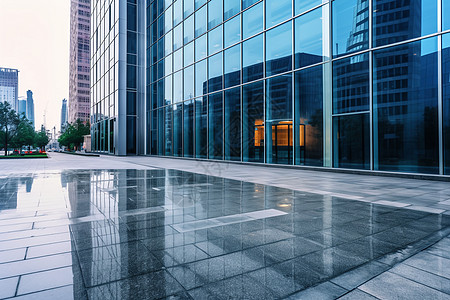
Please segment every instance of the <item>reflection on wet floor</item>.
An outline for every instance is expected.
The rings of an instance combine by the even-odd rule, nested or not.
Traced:
[[[23,295],[45,298],[57,297],[81,299],[148,299],[170,297],[202,299],[207,298],[228,299],[232,298],[263,299],[283,298],[362,266],[382,272],[388,268],[405,250],[413,251],[418,241],[423,246],[431,235],[447,230],[450,225],[450,216],[440,215],[328,196],[173,170],[156,169],[152,170],[131,170],[77,171],[16,177],[0,178],[0,299]],[[343,283],[341,294],[348,292]]]

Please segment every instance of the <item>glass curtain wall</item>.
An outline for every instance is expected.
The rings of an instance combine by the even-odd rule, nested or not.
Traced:
[[[441,34],[450,28],[450,2],[446,0],[415,1],[367,0],[226,0],[177,0],[160,6],[162,1],[149,1],[148,34],[148,101],[149,117],[158,119],[149,121],[149,154],[177,156],[274,164],[299,165],[435,174],[450,174],[450,94],[449,65],[450,33]],[[438,14],[442,15],[442,24],[437,24]],[[442,38],[442,49],[438,48],[438,40]],[[440,126],[439,111],[443,121]]]

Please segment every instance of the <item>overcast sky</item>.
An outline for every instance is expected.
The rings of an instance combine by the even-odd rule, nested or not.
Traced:
[[[44,113],[46,113],[46,126],[48,130],[56,126],[57,132],[60,127],[60,113],[63,98],[68,98],[69,92],[69,54],[70,0],[0,0],[0,67],[14,68],[19,70],[19,96],[26,96],[26,90],[32,90],[34,94],[35,114],[35,124],[37,130],[44,122]]]

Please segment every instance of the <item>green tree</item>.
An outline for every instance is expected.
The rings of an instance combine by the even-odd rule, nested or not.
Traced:
[[[30,146],[34,144],[36,136],[36,132],[35,132],[32,124],[26,117],[22,115],[20,118],[20,122],[19,122],[17,127],[15,136],[12,138],[11,143],[12,147],[20,149],[24,146]]]
[[[40,148],[41,150],[49,143],[49,139],[46,132],[44,128],[43,128],[38,132],[36,133],[35,142],[35,146]]]
[[[5,150],[5,156],[7,156],[7,152],[11,142],[15,136],[20,123],[20,118],[18,114],[14,111],[9,103],[5,101],[6,102],[0,103],[0,130],[2,139],[1,141],[1,145]]]
[[[88,135],[90,132],[90,127],[89,122],[85,124],[79,119],[74,123],[68,125],[63,133],[58,140],[61,145],[78,150],[81,143],[83,143],[84,135]]]

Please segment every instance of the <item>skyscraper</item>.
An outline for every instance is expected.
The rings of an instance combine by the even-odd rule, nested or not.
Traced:
[[[90,0],[71,0],[70,33],[70,68],[69,91],[69,117],[68,121],[72,123],[79,119],[84,122],[89,120],[90,104]]]
[[[27,115],[27,101],[25,97],[19,97],[18,102],[19,103],[18,108],[18,113],[26,117]]]
[[[0,101],[4,102],[8,102],[14,110],[19,111],[18,92],[18,75],[19,71],[16,69],[4,68],[0,68]]]
[[[33,92],[30,90],[27,91],[26,106],[26,116],[30,122],[31,122],[33,127],[35,126],[35,120],[34,107]]]
[[[92,51],[91,87],[92,143],[94,151],[114,153],[118,155],[136,154],[289,165],[298,165],[381,171],[450,175],[450,65],[448,55],[450,48],[450,1],[432,0],[393,1],[389,0],[320,0],[316,1],[286,0],[244,1],[209,0],[146,1],[142,0],[112,1],[97,0],[93,2],[91,41]]]
[[[67,104],[67,100],[65,99],[62,100],[61,117],[61,127],[60,131],[62,132],[64,131],[68,121],[68,115]]]

